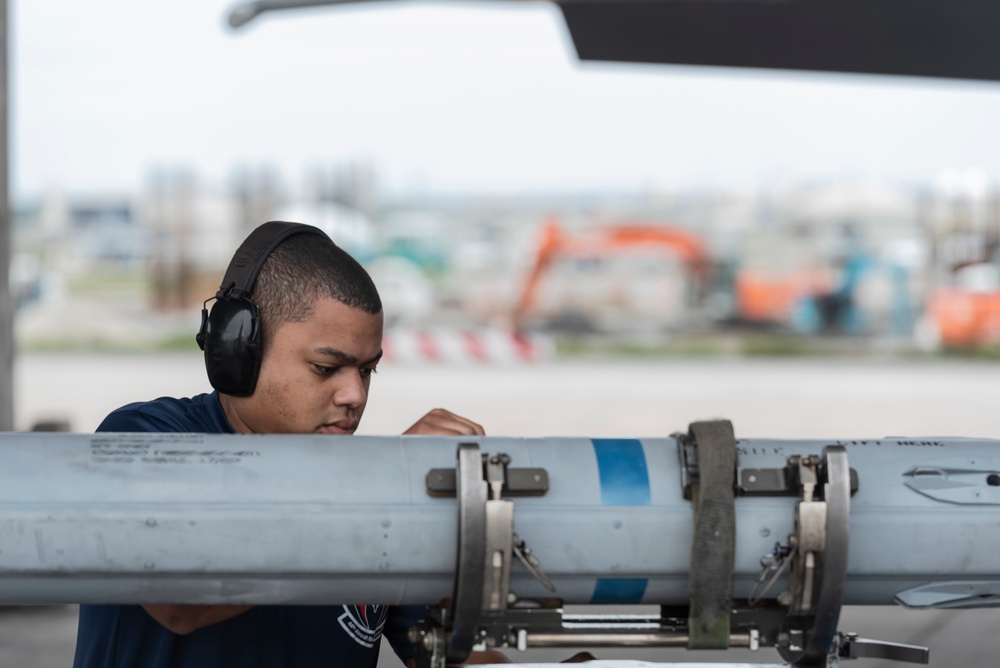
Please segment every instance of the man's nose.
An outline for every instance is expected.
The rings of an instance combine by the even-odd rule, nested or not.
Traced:
[[[346,373],[343,374],[343,380],[338,387],[334,397],[334,404],[342,406],[349,406],[355,408],[362,406],[366,402],[367,394],[364,382],[359,370],[351,370],[345,369]]]

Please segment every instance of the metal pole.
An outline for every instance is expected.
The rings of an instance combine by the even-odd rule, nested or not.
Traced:
[[[13,431],[13,363],[14,351],[13,326],[14,310],[9,281],[9,272],[11,253],[11,220],[8,193],[9,172],[8,127],[8,0],[0,0],[0,431]]]

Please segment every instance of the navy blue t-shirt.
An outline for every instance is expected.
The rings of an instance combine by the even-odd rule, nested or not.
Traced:
[[[155,621],[140,605],[81,605],[74,668],[374,668],[377,663],[380,639],[383,633],[403,660],[413,656],[412,646],[406,639],[406,630],[423,617],[423,606],[257,606],[233,618],[205,627],[187,635],[176,635]],[[98,428],[99,432],[150,432],[233,433],[220,404],[217,393],[199,395],[189,399],[160,398],[150,402],[129,404],[111,413]]]

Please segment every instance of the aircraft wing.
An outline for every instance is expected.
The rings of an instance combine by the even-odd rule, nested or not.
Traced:
[[[1000,81],[1000,3],[996,0],[555,0],[561,9],[579,57],[585,60],[818,71]],[[366,0],[255,0],[234,6],[228,20],[233,27],[241,26],[263,12],[281,9],[352,3]]]
[[[879,74],[1000,81],[1000,2],[985,0],[561,0],[560,5],[580,59],[589,60],[637,62]]]

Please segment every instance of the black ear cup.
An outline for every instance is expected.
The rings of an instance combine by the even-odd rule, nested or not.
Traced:
[[[227,270],[211,310],[203,309],[201,327],[195,338],[200,348],[204,351],[207,373],[212,386],[220,392],[236,396],[247,396],[254,392],[260,369],[263,347],[258,305],[249,298],[260,270],[271,252],[286,239],[297,234],[312,234],[332,243],[326,234],[313,226],[280,221],[269,221],[256,228],[237,250]]]
[[[209,314],[203,313],[203,324],[198,336],[199,344],[205,352],[205,362],[209,380],[213,387],[223,393],[236,396],[246,396],[252,394],[255,388],[260,369],[262,354],[262,339],[258,307],[247,298],[231,299],[217,299]]]

